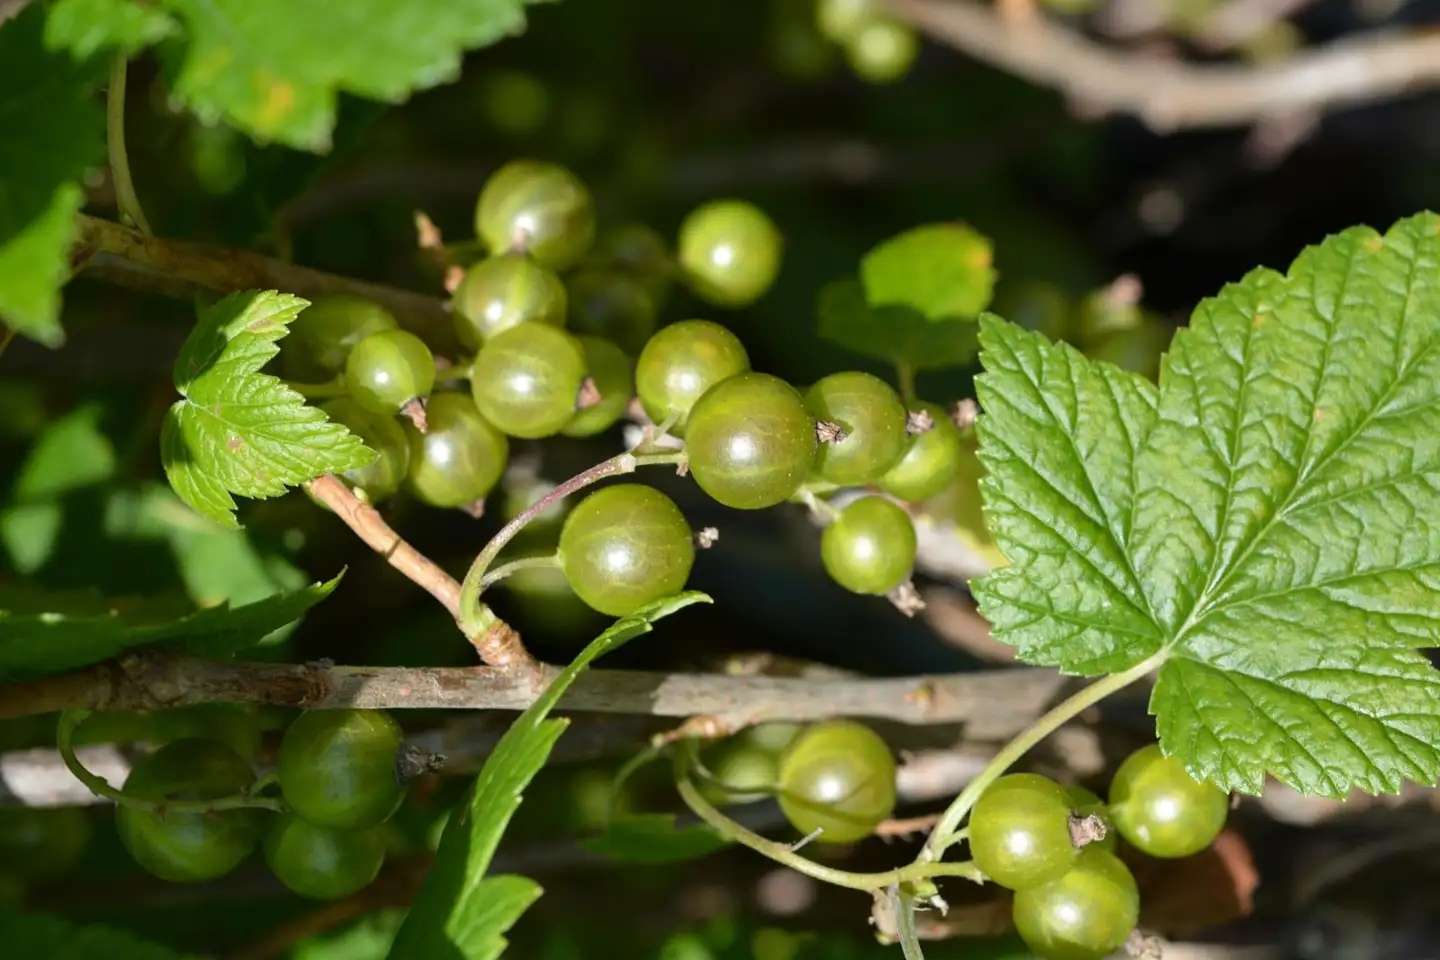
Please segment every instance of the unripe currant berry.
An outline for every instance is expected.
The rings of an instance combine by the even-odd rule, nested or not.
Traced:
[[[667,243],[657,231],[643,223],[624,223],[601,232],[596,242],[596,253],[602,261],[621,268],[637,279],[646,289],[657,311],[664,306],[675,271],[674,260]]]
[[[737,308],[753,303],[773,285],[779,270],[783,241],[778,229],[765,213],[752,204],[737,200],[721,200],[708,203],[691,212],[682,223],[678,247],[680,265],[696,294],[718,306]]]
[[[578,340],[566,331],[544,325],[523,324],[493,336],[474,358],[470,380],[474,402],[484,417],[509,436],[536,440],[559,433],[577,413],[580,390],[587,375],[584,351]]]
[[[591,196],[583,183],[570,171],[556,164],[532,160],[517,160],[503,166],[487,181],[478,200],[475,219],[477,234],[493,254],[517,251],[527,252],[539,263],[555,270],[563,270],[577,262],[590,246],[595,232],[595,216]]]
[[[453,298],[455,324],[460,341],[471,350],[478,349],[491,336],[522,323],[539,323],[559,327],[564,325],[567,311],[567,296],[565,287],[556,274],[526,254],[512,253],[489,258],[470,266]]]
[[[822,533],[821,550],[823,565],[832,579],[850,592],[872,595],[883,595],[905,582],[911,574],[917,552],[917,538],[913,522],[904,510],[889,500],[878,496],[865,496],[847,505]]]
[[[689,576],[695,555],[691,529],[675,503],[656,489],[638,484],[618,484],[598,490],[579,503],[566,519],[560,538],[558,553],[563,571],[578,596],[594,609],[615,617],[625,616],[644,605],[681,592]]]
[[[568,279],[569,301],[569,327],[575,334],[606,338],[632,355],[640,351],[655,329],[657,318],[656,304],[641,280],[631,274],[617,270],[593,268],[578,271]]]
[[[310,823],[345,830],[357,830],[375,826],[389,818],[403,801],[405,791],[396,766],[402,739],[402,729],[386,712],[375,710],[331,709],[305,711],[287,728],[277,753],[277,772],[283,797],[293,812]]]
[[[1065,340],[1069,334],[1070,306],[1069,299],[1059,287],[1042,281],[1023,281],[1003,287],[996,297],[992,312],[1021,327],[1038,332],[1055,342]]]
[[[195,882],[213,879],[231,871],[252,852],[261,835],[257,809],[238,809],[204,813],[153,812],[122,804],[116,808],[116,825],[121,841],[137,863],[156,876],[172,882]],[[138,799],[154,802],[208,800],[237,795],[254,783],[254,774],[249,764],[229,747],[217,741],[197,739],[175,740],[134,765],[125,783],[123,792]]]
[[[267,826],[263,843],[265,860],[272,872],[286,887],[302,896],[325,900],[340,899],[356,892],[372,883],[384,863],[386,851],[385,837],[381,827],[356,830],[344,830],[313,824],[291,813],[275,815]]]
[[[847,61],[858,77],[869,83],[884,84],[895,82],[909,73],[919,55],[919,40],[914,27],[889,17],[877,17],[864,24],[854,36],[845,43],[844,48]]]
[[[732,376],[711,387],[692,407],[686,429],[686,446],[691,474],[708,496],[733,509],[759,509],[784,502],[796,493],[807,477],[815,455],[816,443],[815,424],[798,392],[787,383],[771,375],[749,372]]]
[[[819,828],[815,843],[852,843],[870,835],[877,825],[892,815],[896,801],[896,766],[888,745],[868,727],[850,720],[830,720],[811,725],[796,737],[780,758],[778,801],[784,814],[795,830],[807,836]]]
[[[347,471],[340,475],[349,485],[362,492],[368,503],[379,503],[394,495],[403,483],[410,468],[410,446],[403,428],[395,417],[367,410],[350,397],[340,397],[326,402],[321,408],[331,420],[346,427],[378,455],[374,463]]]
[[[815,471],[821,479],[842,486],[856,486],[875,482],[897,463],[908,444],[907,411],[894,389],[873,375],[861,372],[841,372],[825,377],[813,385],[805,394],[807,408],[816,420],[832,423],[845,432],[842,439],[820,444],[816,454]]]
[[[704,320],[686,320],[667,326],[651,337],[639,356],[636,369],[636,391],[648,416],[657,423],[671,421],[671,433],[682,438],[689,413],[698,399],[712,386],[730,377],[750,370],[748,354],[740,340],[724,326]]]
[[[599,337],[581,336],[577,338],[583,349],[587,371],[600,397],[598,402],[578,412],[561,431],[564,436],[583,437],[596,435],[608,429],[622,418],[634,394],[633,364],[629,357],[611,341]]]
[[[509,443],[506,437],[482,416],[468,395],[446,391],[432,396],[426,409],[427,433],[422,435],[412,426],[404,426],[410,449],[410,466],[405,485],[423,503],[444,509],[468,507],[482,500],[498,482],[508,462]]]
[[[899,461],[882,476],[878,483],[881,490],[903,501],[918,503],[942,493],[955,478],[960,469],[964,452],[961,435],[949,413],[934,403],[920,403],[918,409],[929,413],[933,422],[931,429],[911,437]]]
[[[346,361],[345,384],[352,398],[362,407],[373,412],[395,415],[410,401],[427,399],[434,385],[436,370],[433,356],[427,345],[417,336],[403,329],[374,333],[357,343]]]
[[[288,334],[280,342],[280,368],[287,379],[304,382],[325,382],[342,372],[351,351],[358,342],[375,333],[399,329],[398,322],[390,311],[370,300],[354,295],[338,294],[317,297],[291,321]]]

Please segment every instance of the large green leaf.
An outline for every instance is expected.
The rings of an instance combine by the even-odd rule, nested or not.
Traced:
[[[225,526],[236,527],[234,494],[255,498],[279,496],[289,487],[328,473],[338,473],[373,462],[375,455],[360,440],[274,376],[258,372],[279,351],[274,342],[288,334],[288,326],[308,301],[272,291],[246,291],[230,295],[204,311],[174,364],[175,385],[183,397],[166,415],[161,436],[162,460],[172,487],[189,506]]]
[[[27,595],[13,589],[0,597],[0,680],[7,681],[67,671],[103,661],[128,651],[152,646],[216,659],[233,655],[292,622],[331,593],[341,578],[337,578],[233,608],[225,604],[177,616],[172,604],[137,601],[111,601],[90,596]]]
[[[430,877],[396,938],[389,960],[494,960],[506,947],[505,933],[543,892],[537,883],[521,876],[486,876],[494,852],[530,781],[538,773],[569,720],[546,718],[570,684],[594,660],[636,636],[649,632],[656,621],[696,602],[711,602],[705,594],[691,591],[651,604],[616,622],[581,653],[510,727],[480,772],[464,811],[449,821]]]
[[[0,941],[5,944],[6,955],[25,960],[186,960],[186,956],[160,945],[143,941],[122,930],[96,925],[80,925],[55,917],[26,914],[0,909]]]
[[[83,202],[82,179],[104,159],[104,114],[94,94],[101,75],[94,63],[78,63],[63,52],[47,52],[42,42],[45,13],[37,2],[0,26],[0,182],[0,322],[48,346],[57,347],[65,340],[59,321],[60,288],[69,276],[69,250],[75,235],[75,216]]]
[[[962,223],[942,223],[913,228],[876,246],[863,258],[860,274],[867,302],[873,307],[902,306],[915,310],[927,321],[938,322],[960,318],[974,318],[989,305],[992,295],[995,276],[991,244],[987,238]]]
[[[1427,213],[1399,222],[1386,235],[1356,227],[1303,252],[1286,275],[1260,269],[1200,305],[1165,361],[1158,390],[1146,381],[992,318],[982,321],[981,454],[990,473],[982,485],[990,527],[1010,564],[975,584],[982,611],[1024,659],[1083,674],[1120,671],[1153,657],[1161,666],[1151,705],[1163,747],[1193,773],[1229,788],[1258,793],[1268,773],[1306,792],[1341,798],[1353,788],[1394,793],[1407,780],[1433,784],[1440,775],[1440,675],[1421,651],[1440,642],[1440,216]]]

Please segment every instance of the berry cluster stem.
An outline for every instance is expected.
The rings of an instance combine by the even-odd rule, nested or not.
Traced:
[[[1028,751],[1068,721],[1110,695],[1137,681],[1159,667],[1166,660],[1166,654],[1161,652],[1120,673],[1109,675],[1076,692],[1036,720],[1030,727],[1010,741],[965,788],[948,807],[930,835],[916,862],[939,861],[946,849],[965,837],[967,833],[959,828],[965,817],[987,788]]]
[[[277,782],[274,776],[258,779],[248,790],[236,795],[203,800],[166,800],[156,801],[134,797],[110,785],[108,781],[85,768],[76,755],[73,743],[74,732],[90,714],[90,710],[73,709],[62,712],[57,733],[57,749],[68,770],[95,795],[125,806],[148,812],[168,814],[201,814],[235,809],[256,808],[282,813],[286,808],[282,800],[258,796],[260,792]]]
[[[641,466],[668,464],[680,465],[686,462],[686,454],[682,452],[651,453],[639,454],[626,452],[603,462],[561,483],[511,520],[487,543],[470,567],[461,583],[458,618],[462,629],[469,636],[478,636],[494,623],[494,616],[480,604],[480,596],[487,584],[485,575],[505,546],[527,525],[564,497],[606,478],[631,473]]]
[[[555,568],[559,566],[559,554],[548,554],[547,555],[521,558],[499,566],[485,574],[481,581],[481,591],[521,570],[543,568]]]
[[[146,236],[153,235],[136,193],[130,171],[124,133],[124,117],[126,90],[126,57],[117,56],[112,67],[107,93],[107,144],[113,183],[120,215],[132,221],[137,229]]]

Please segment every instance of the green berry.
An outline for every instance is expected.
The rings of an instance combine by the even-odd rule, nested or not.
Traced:
[[[289,324],[289,333],[280,343],[280,365],[286,378],[302,382],[325,382],[342,372],[351,351],[360,341],[375,333],[400,329],[392,313],[375,302],[354,295],[338,294],[317,297]]]
[[[480,261],[469,268],[454,295],[453,306],[456,329],[461,342],[471,350],[477,349],[495,334],[523,323],[539,323],[559,327],[565,323],[568,302],[565,286],[556,274],[525,254],[505,254]]]
[[[1070,303],[1066,294],[1055,285],[1041,281],[1024,281],[1003,287],[996,299],[991,311],[1023,328],[1039,332],[1055,343],[1066,339],[1069,333]]]
[[[799,832],[807,836],[817,829],[824,831],[814,841],[821,843],[850,843],[870,835],[877,825],[891,816],[896,803],[895,762],[887,744],[868,727],[850,720],[832,720],[811,725],[793,741],[780,760],[779,804],[788,821]]]
[[[592,268],[577,272],[566,281],[569,291],[569,327],[575,334],[601,337],[610,340],[632,355],[641,350],[655,329],[657,318],[656,304],[643,283],[633,275],[615,270]]]
[[[643,605],[679,593],[684,587],[693,565],[695,551],[690,528],[682,513],[668,497],[653,488],[638,484],[617,484],[597,491],[580,502],[566,519],[561,533],[558,551],[563,571],[577,595],[595,610],[617,617],[626,616]]]
[[[624,415],[634,392],[632,361],[620,348],[610,341],[599,337],[581,336],[578,339],[584,352],[586,368],[601,398],[598,402],[578,412],[561,431],[564,436],[583,437],[596,435],[610,428]]]
[[[906,449],[899,461],[882,476],[878,483],[881,490],[903,501],[918,503],[936,496],[945,491],[960,470],[964,453],[961,434],[948,413],[936,404],[920,403],[917,408],[929,413],[934,421],[931,429],[910,438]]]
[[[327,401],[321,408],[331,420],[344,426],[379,456],[369,465],[347,471],[340,476],[351,486],[361,491],[370,503],[379,503],[391,497],[405,480],[410,465],[411,449],[404,430],[395,417],[367,410],[352,398],[342,397]]]
[[[590,247],[595,232],[595,216],[591,196],[583,183],[571,171],[555,164],[531,160],[519,160],[506,164],[492,175],[483,188],[477,204],[475,221],[477,234],[493,254],[522,251],[529,253],[537,262],[554,270],[562,270],[576,263]]]
[[[1153,380],[1158,379],[1162,358],[1173,336],[1174,329],[1157,318],[1146,315],[1136,328],[1118,331],[1103,337],[1086,349],[1086,353],[1093,360],[1110,363]]]
[[[558,434],[575,416],[580,391],[587,374],[584,350],[579,341],[566,331],[540,324],[523,324],[494,335],[477,354],[471,370],[472,396],[482,415],[504,433],[518,438],[537,439]]]
[[[897,81],[909,73],[918,56],[920,47],[918,36],[914,28],[905,23],[888,17],[875,19],[865,24],[844,46],[846,58],[852,69],[862,80],[874,84],[887,84]]]
[[[697,781],[701,792],[715,806],[754,803],[771,796],[775,792],[779,771],[778,756],[757,747],[741,738],[731,737],[706,752],[703,761],[712,778]]]
[[[502,475],[508,460],[508,439],[482,416],[469,396],[448,391],[432,396],[426,410],[428,429],[424,435],[409,425],[403,427],[408,439],[410,454],[410,467],[406,482],[407,488],[422,502],[441,509],[468,507],[483,499],[494,487]]]
[[[842,486],[864,485],[877,481],[898,462],[908,444],[907,412],[897,393],[879,378],[863,372],[842,372],[825,377],[810,388],[805,395],[807,408],[816,420],[832,423],[846,432],[843,440],[819,444],[814,472],[823,480]]]
[[[394,330],[373,334],[357,343],[346,361],[346,387],[352,397],[360,406],[373,412],[394,415],[410,401],[427,399],[434,385],[436,370],[432,353],[421,339],[408,331]]]
[[[314,824],[348,830],[359,830],[382,823],[395,812],[405,794],[395,766],[403,737],[399,725],[384,711],[338,709],[305,711],[287,729],[277,753],[277,770],[283,798],[296,815]]]
[[[636,391],[648,416],[657,423],[675,418],[670,432],[676,436],[683,436],[689,412],[700,397],[711,387],[725,379],[750,370],[748,354],[739,339],[724,326],[704,320],[687,320],[669,325],[652,336],[640,354],[636,370]]]
[[[759,509],[781,503],[793,496],[805,481],[814,458],[817,443],[814,424],[799,393],[789,384],[771,375],[749,372],[725,379],[709,389],[692,407],[685,433],[690,472],[701,489],[718,502],[733,509]]]
[[[1102,960],[1121,948],[1134,930],[1139,915],[1139,895],[1136,883],[1128,868],[1114,854],[1090,845],[1080,852],[1073,867],[1061,876],[1047,883],[1018,890],[1014,896],[1012,915],[1017,931],[1030,949],[1043,960]]]
[[[850,503],[824,530],[821,539],[822,563],[832,579],[849,591],[861,594],[884,595],[907,580],[912,571],[917,549],[917,539],[913,521],[904,510],[889,500],[878,496],[867,496]]]
[[[1121,332],[1133,330],[1141,326],[1146,316],[1140,305],[1127,299],[1116,297],[1109,286],[1091,292],[1082,297],[1074,308],[1071,324],[1079,343],[1087,350],[1109,336]]]
[[[248,856],[260,839],[259,811],[252,809],[237,809],[206,813],[152,812],[121,804],[116,809],[116,824],[121,841],[136,862],[152,874],[172,882],[195,882],[213,879],[230,872]],[[145,801],[178,801],[211,800],[240,794],[255,781],[251,766],[228,746],[213,740],[184,739],[173,741],[135,764],[123,787],[126,794]]]
[[[1073,802],[1066,790],[1052,780],[1035,774],[1022,773],[1002,776],[987,788],[971,812],[969,824],[970,851],[976,865],[992,880],[1001,886],[1018,891],[1046,884],[1063,876],[1074,866],[1078,853],[1071,836],[1069,824]]]
[[[41,808],[14,806],[0,809],[0,864],[4,869],[3,873],[21,879],[35,881],[55,880],[66,875],[77,862],[88,844],[93,831],[92,822],[81,807]]]
[[[263,845],[265,860],[273,874],[288,888],[301,896],[325,900],[339,899],[359,891],[373,882],[383,864],[386,853],[385,834],[379,827],[351,831],[316,825],[291,814],[282,814],[272,818],[266,829]]]
[[[816,26],[821,34],[836,44],[846,45],[870,22],[879,14],[875,0],[817,0],[815,7]]]
[[[783,241],[779,231],[767,215],[751,203],[735,200],[721,200],[708,203],[691,212],[682,223],[678,247],[680,266],[697,295],[716,305],[737,308],[753,303],[773,285],[779,270]]]
[[[1212,784],[1193,779],[1178,760],[1163,755],[1158,745],[1153,744],[1132,753],[1115,773],[1109,792],[1110,814],[1117,830],[1130,844],[1145,853],[1158,858],[1178,858],[1194,855],[1209,846],[1224,828],[1230,806],[1228,793]]]
[[[624,270],[644,287],[657,313],[664,305],[669,294],[675,270],[674,259],[666,241],[659,232],[642,223],[626,223],[602,231],[596,242],[595,251],[601,261]]]

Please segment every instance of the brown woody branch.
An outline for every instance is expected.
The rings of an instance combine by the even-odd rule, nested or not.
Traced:
[[[187,296],[199,289],[224,293],[250,289],[275,289],[309,298],[320,295],[347,293],[365,297],[391,310],[400,322],[440,349],[455,345],[454,325],[442,299],[356,279],[346,278],[243,250],[148,236],[117,223],[80,214],[75,262],[82,264],[86,274],[122,286],[169,296]]]
[[[1440,82],[1440,32],[1386,32],[1338,41],[1270,66],[1194,65],[1111,49],[1041,16],[1007,20],[988,4],[966,0],[887,0],[891,11],[936,40],[1004,70],[1057,89],[1085,108],[1135,114],[1154,130],[1250,124],[1258,119],[1301,111],[1342,106],[1388,98]]]

